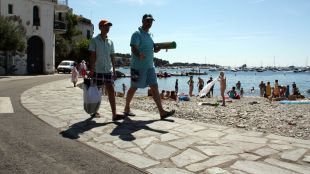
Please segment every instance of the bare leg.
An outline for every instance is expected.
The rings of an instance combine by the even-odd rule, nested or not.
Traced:
[[[222,102],[222,106],[225,106],[225,96],[224,96],[225,89],[223,90],[222,88],[221,90]]]
[[[164,116],[166,113],[167,112],[163,109],[159,93],[158,89],[158,85],[157,84],[155,85],[150,85],[151,90],[153,98],[156,104],[160,114],[160,116]]]
[[[112,84],[107,84],[105,85],[106,89],[107,93],[108,93],[108,97],[110,104],[112,112],[112,115],[114,119],[116,116],[116,106],[115,97],[115,93],[114,88]]]
[[[134,88],[130,87],[127,93],[126,98],[126,104],[124,110],[125,113],[129,113],[130,111],[130,104],[133,97],[137,89],[138,88]]]

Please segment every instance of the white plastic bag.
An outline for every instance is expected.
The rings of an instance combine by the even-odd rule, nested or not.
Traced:
[[[84,105],[84,111],[85,109],[86,113],[91,114],[96,113],[99,109],[101,102],[101,90],[98,90],[97,86],[93,85],[91,85],[88,87],[84,83],[83,87],[84,95],[83,93]]]

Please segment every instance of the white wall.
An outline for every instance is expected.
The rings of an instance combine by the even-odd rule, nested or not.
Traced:
[[[90,32],[90,38],[92,38],[94,30],[94,29],[93,25],[87,24],[80,22],[78,22],[77,26],[76,26],[78,30],[80,30],[82,33],[82,35],[76,36],[75,35],[74,40],[88,39],[87,38],[87,30],[91,31]]]
[[[53,23],[54,19],[54,4],[50,2],[46,1],[34,0],[1,0],[1,15],[6,16],[10,16],[14,15],[19,16],[22,20],[22,24],[26,29],[27,40],[32,36],[38,36],[42,39],[43,43],[43,70],[45,74],[55,73],[54,72],[55,57],[54,59],[55,52],[54,49],[55,49],[54,44],[55,37],[53,29],[54,25]],[[33,26],[33,8],[35,5],[39,7],[40,26]],[[8,4],[13,4],[13,14],[8,15]]]

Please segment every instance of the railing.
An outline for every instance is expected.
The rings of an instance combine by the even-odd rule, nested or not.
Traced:
[[[52,2],[54,2],[60,5],[64,5],[68,6],[68,0],[52,0]]]
[[[66,28],[66,24],[65,23],[61,21],[56,21],[55,19],[54,24],[54,30],[64,30],[65,32]]]

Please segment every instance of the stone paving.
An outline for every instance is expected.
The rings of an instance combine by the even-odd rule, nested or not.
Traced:
[[[110,155],[124,162],[132,165],[149,173],[156,174],[183,174],[198,173],[221,174],[242,174],[246,173],[257,174],[293,174],[297,173],[310,174],[310,141],[257,132],[252,132],[221,126],[190,121],[176,118],[172,118],[166,121],[159,120],[159,115],[155,113],[150,113],[139,110],[133,110],[138,115],[134,117],[129,117],[122,121],[116,122],[112,122],[111,117],[111,112],[109,103],[103,101],[99,111],[103,117],[99,118],[90,119],[89,115],[83,110],[83,91],[79,88],[73,88],[70,80],[62,80],[34,87],[24,92],[21,97],[22,105],[43,121],[60,130],[60,134],[65,137],[79,141]],[[122,113],[124,106],[117,106],[118,113]]]

